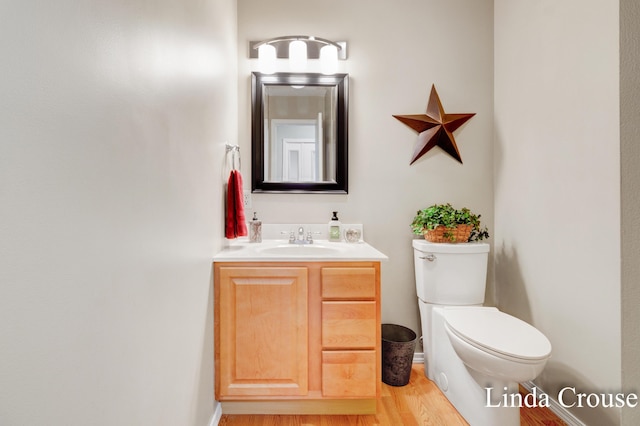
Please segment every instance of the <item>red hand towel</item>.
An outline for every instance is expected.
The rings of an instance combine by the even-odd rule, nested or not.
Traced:
[[[227,189],[227,202],[225,228],[225,237],[229,239],[247,235],[247,225],[246,227],[243,199],[243,186],[242,177],[239,171],[235,170],[232,170],[229,177]]]

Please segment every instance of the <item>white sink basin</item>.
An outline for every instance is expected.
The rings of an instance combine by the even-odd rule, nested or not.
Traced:
[[[386,256],[365,242],[354,243],[338,242],[330,242],[326,240],[316,240],[311,244],[291,244],[286,240],[264,240],[260,243],[237,242],[231,246],[226,248],[214,257],[214,261],[336,261],[382,260],[386,260]]]
[[[342,252],[346,251],[346,248],[338,245],[332,246],[328,245],[312,244],[299,245],[293,244],[289,244],[285,245],[280,245],[269,247],[260,247],[255,250],[265,255],[283,256],[287,257],[292,256],[305,256],[303,257],[312,256],[325,256],[338,255]]]

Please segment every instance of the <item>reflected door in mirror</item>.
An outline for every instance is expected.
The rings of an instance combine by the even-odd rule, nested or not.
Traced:
[[[265,164],[265,180],[269,182],[321,182],[330,171],[324,168],[327,163],[324,152],[328,152],[323,139],[323,129],[322,114],[318,113],[318,120],[292,119],[275,119],[265,123],[265,129],[269,129],[270,138],[265,138],[265,156],[268,160]]]

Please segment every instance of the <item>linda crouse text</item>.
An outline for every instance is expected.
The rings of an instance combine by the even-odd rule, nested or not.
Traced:
[[[638,404],[638,395],[633,393],[589,393],[579,392],[573,387],[564,387],[559,391],[556,399],[559,404],[565,408],[576,407],[603,407],[607,408],[612,407],[636,407]],[[486,407],[550,407],[550,398],[548,394],[540,391],[534,386],[531,392],[526,395],[518,393],[509,393],[504,387],[500,396],[499,391],[489,387],[484,389],[486,390]]]

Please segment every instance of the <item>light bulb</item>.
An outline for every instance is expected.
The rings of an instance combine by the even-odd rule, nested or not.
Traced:
[[[321,48],[320,52],[321,72],[324,74],[332,74],[336,73],[338,65],[338,48],[334,45],[326,45]]]
[[[305,42],[300,40],[295,40],[289,43],[289,60],[290,66],[292,71],[301,71],[305,70],[306,66],[307,56],[307,46]]]
[[[264,44],[258,47],[258,61],[259,67],[261,72],[265,74],[274,74],[276,67],[276,50],[275,46],[268,44]]]

